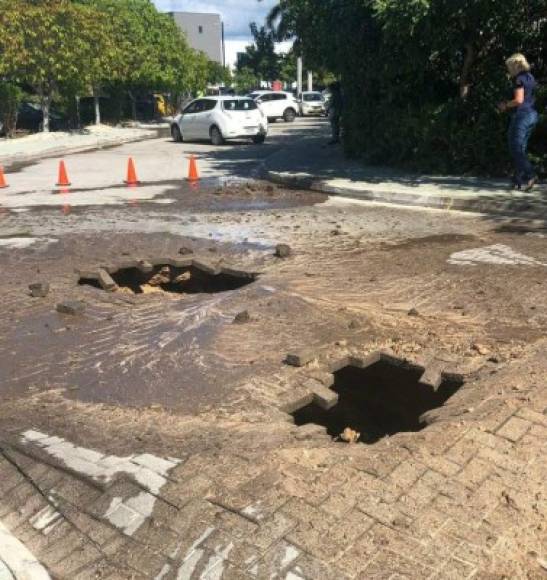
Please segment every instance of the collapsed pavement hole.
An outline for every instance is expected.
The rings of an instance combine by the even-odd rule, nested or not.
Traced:
[[[99,289],[103,289],[102,288],[98,280],[93,278],[85,277],[80,277],[78,281],[79,286],[80,285],[88,285]]]
[[[159,292],[181,294],[216,293],[240,289],[256,280],[256,275],[243,273],[237,275],[224,272],[216,273],[206,271],[194,266],[178,267],[167,265],[157,265],[146,272],[136,267],[122,268],[110,275],[117,286],[117,291],[135,294],[146,294]],[[82,285],[88,285],[98,288],[102,288],[98,279],[81,277],[78,283]]]
[[[456,378],[445,378],[436,392],[431,386],[419,383],[425,369],[405,363],[381,360],[365,368],[346,366],[334,374],[335,382],[332,388],[339,396],[339,401],[334,407],[327,411],[312,403],[294,412],[293,417],[296,425],[316,424],[325,427],[328,434],[334,438],[338,437],[347,427],[361,434],[360,443],[373,444],[384,437],[400,432],[418,432],[428,425],[419,418],[424,412],[440,407],[462,387],[463,381]]]

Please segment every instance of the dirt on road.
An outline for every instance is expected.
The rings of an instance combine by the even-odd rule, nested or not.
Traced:
[[[188,194],[166,205],[141,203],[113,208],[45,209],[4,215],[0,254],[3,307],[0,317],[0,429],[9,466],[16,465],[40,493],[48,494],[35,465],[49,465],[68,486],[78,476],[88,485],[70,499],[63,493],[52,503],[72,527],[71,510],[89,515],[121,538],[119,552],[93,543],[94,557],[73,568],[66,560],[48,557],[39,529],[15,518],[29,544],[59,578],[105,570],[117,577],[155,577],[164,569],[173,576],[188,565],[189,574],[220,572],[219,577],[386,578],[399,574],[411,578],[540,578],[545,538],[544,442],[547,435],[544,354],[547,323],[547,233],[543,224],[489,219],[478,216],[351,203],[255,184],[218,189],[193,198]],[[186,535],[176,553],[155,542],[156,532],[148,521],[132,533],[104,515],[111,512],[94,504],[102,497],[133,497],[134,491],[111,489],[117,480],[107,481],[70,464],[38,438],[20,438],[28,430],[63,439],[74,446],[118,458],[138,453],[176,460],[162,490],[139,485],[157,498],[152,519],[166,537]],[[346,391],[358,381],[378,386],[382,409],[390,418],[381,426],[365,425],[358,443],[346,444],[327,428],[333,417],[312,411],[310,421],[295,426],[292,414],[309,405],[328,407],[338,401],[338,421],[352,420],[339,411]],[[177,275],[210,277],[190,292],[123,292],[78,282],[101,269],[114,275],[122,267],[141,272],[146,266],[175,268]],[[406,402],[394,402],[393,379],[380,368],[367,379],[361,370],[381,363],[400,370],[393,377],[413,391]],[[425,414],[411,431],[392,421],[418,399]],[[220,287],[210,279],[231,272],[254,275],[238,288]],[[80,300],[86,309],[75,315],[58,313],[58,303]],[[49,283],[46,297],[30,297],[28,284]],[[142,546],[154,554],[149,572],[139,569]],[[290,256],[275,257],[275,245],[290,245]],[[75,525],[78,542],[89,542],[89,531]],[[299,369],[284,362],[291,352],[302,364]],[[459,382],[442,397],[442,380]],[[213,527],[215,543],[201,536]],[[18,504],[7,495],[3,507]],[[131,556],[118,560],[122,549]]]

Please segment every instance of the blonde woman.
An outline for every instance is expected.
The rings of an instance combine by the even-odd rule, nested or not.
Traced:
[[[514,92],[512,100],[500,103],[498,107],[501,112],[512,110],[512,116],[508,136],[509,150],[512,157],[515,170],[513,181],[514,188],[520,189],[524,186],[525,191],[531,191],[537,180],[534,169],[527,155],[528,142],[533,131],[538,122],[538,114],[535,108],[535,101],[534,94],[537,84],[531,72],[531,68],[524,54],[517,53],[507,59],[506,64],[509,73],[514,83]]]

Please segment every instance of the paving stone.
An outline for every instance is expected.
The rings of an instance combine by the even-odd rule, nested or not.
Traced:
[[[463,580],[473,578],[475,577],[476,568],[470,563],[461,561],[456,558],[450,558],[434,576],[434,580]]]
[[[410,526],[412,520],[398,509],[394,504],[388,504],[384,502],[381,495],[370,494],[361,498],[356,507],[370,519],[375,520],[387,526],[394,526],[394,525],[406,527]]]
[[[286,539],[309,554],[322,559],[332,560],[343,550],[349,546],[359,536],[372,526],[373,522],[369,517],[357,511],[352,511],[341,520],[337,520],[324,512],[311,508],[304,515],[300,509],[298,516],[299,522],[296,528],[287,535]]]
[[[404,578],[419,579],[427,578],[434,573],[434,569],[421,565],[406,557],[386,549],[380,551],[380,552],[368,566],[361,571],[364,578],[373,578],[376,580],[389,580],[395,574],[401,574]]]
[[[339,518],[341,518],[355,507],[355,499],[349,498],[342,494],[331,494],[326,501],[321,504],[320,508],[329,514]]]
[[[124,547],[119,550],[113,555],[112,559],[118,565],[130,568],[143,574],[147,577],[155,577],[162,569],[167,562],[166,558],[158,554],[153,550],[139,543],[131,549]]]
[[[313,400],[316,405],[325,410],[330,410],[338,403],[339,395],[335,392],[326,387],[320,382],[314,379],[309,379],[304,382],[302,386],[312,392],[314,397]]]
[[[49,284],[45,282],[37,282],[29,285],[29,289],[32,297],[38,298],[42,298],[47,296],[50,290]]]
[[[525,407],[521,407],[517,412],[516,415],[520,418],[535,424],[541,425],[547,429],[547,415],[533,410]]]
[[[292,567],[302,554],[300,550],[286,541],[282,540],[274,545],[265,553],[261,559],[254,561],[248,566],[246,566],[249,576],[260,578],[284,578],[287,570]]]
[[[97,279],[103,290],[111,292],[117,289],[117,285],[110,275],[107,271],[103,269],[99,269],[97,275]]]
[[[93,564],[75,573],[72,580],[97,580],[112,577],[116,573],[120,579],[129,577],[127,576],[122,576],[123,573],[112,564],[105,559],[101,559]]]
[[[508,421],[497,430],[496,435],[507,438],[511,441],[518,441],[530,428],[532,424],[528,421],[524,420],[517,417],[511,417]]]
[[[386,480],[388,482],[393,483],[403,488],[410,487],[426,472],[427,468],[421,464],[411,461],[400,463],[392,472],[391,472]]]
[[[248,568],[258,561],[263,555],[263,551],[254,546],[245,539],[238,539],[228,532],[216,529],[204,540],[201,546],[213,553],[221,554],[225,554],[224,559],[234,565]],[[230,546],[230,550],[226,551],[227,546]]]
[[[477,527],[473,524],[475,520],[465,521],[450,519],[444,526],[442,531],[463,541],[470,542],[476,546],[483,547],[490,550],[497,542],[498,538],[491,531],[484,527]]]
[[[209,495],[215,490],[216,486],[215,482],[211,479],[205,476],[197,475],[195,477],[185,481],[172,482],[170,481],[162,488],[161,495],[164,500],[180,508],[182,508],[193,500],[203,498]]]
[[[296,521],[283,513],[274,513],[272,517],[262,522],[250,540],[253,545],[264,551],[284,537],[297,525]]]
[[[524,470],[526,463],[516,458],[513,454],[501,453],[489,448],[483,448],[478,451],[478,456],[486,461],[490,462],[502,469],[505,469],[514,473],[520,473]]]
[[[325,563],[309,555],[305,554],[298,559],[296,564],[289,571],[285,577],[285,580],[297,580],[301,579],[310,580],[346,580],[350,577],[334,566],[325,564]]]
[[[70,553],[62,560],[50,567],[52,571],[64,577],[73,577],[74,573],[82,568],[90,565],[102,559],[101,553],[90,543],[85,543],[80,546]]]
[[[489,463],[478,457],[473,457],[462,469],[455,479],[461,484],[473,489],[479,485],[489,477],[493,470],[493,466]]]
[[[311,350],[296,350],[288,353],[285,358],[285,364],[296,367],[303,367],[313,361],[316,357],[316,353]]]

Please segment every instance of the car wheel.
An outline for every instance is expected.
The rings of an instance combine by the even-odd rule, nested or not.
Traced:
[[[211,143],[216,146],[218,146],[223,145],[225,141],[220,130],[217,126],[213,126],[210,131]]]
[[[286,109],[283,115],[283,118],[285,122],[294,122],[296,117],[296,113],[294,109],[290,108]]]
[[[252,139],[254,144],[262,144],[265,142],[266,136],[265,134],[261,133],[262,134],[255,135]]]
[[[172,125],[171,128],[171,134],[174,142],[181,143],[183,140],[182,134],[178,125]]]

